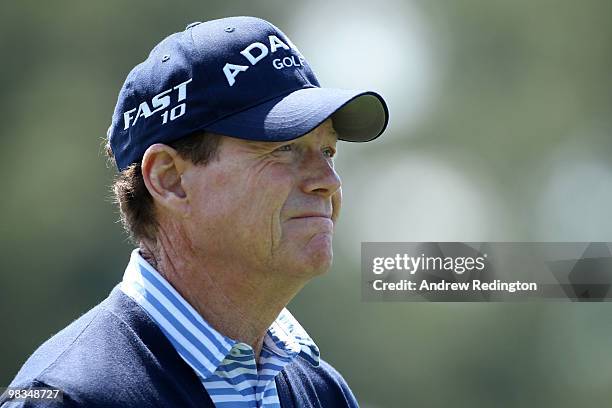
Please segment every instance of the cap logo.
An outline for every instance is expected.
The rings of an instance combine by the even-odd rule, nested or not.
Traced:
[[[127,130],[130,126],[134,126],[141,117],[145,119],[156,113],[164,110],[162,114],[162,125],[185,114],[186,110],[186,103],[184,102],[174,106],[169,110],[165,110],[170,107],[172,101],[172,97],[176,94],[176,103],[186,100],[187,96],[187,85],[193,80],[190,77],[189,79],[175,86],[165,90],[152,97],[149,102],[145,101],[139,104],[138,108],[131,109],[123,113],[124,123],[124,130]],[[178,92],[173,93],[174,89]]]
[[[273,59],[273,66],[277,69],[294,66],[303,66],[304,60],[295,46],[287,39],[287,44],[274,35],[268,35],[269,49],[266,44],[259,42],[251,43],[239,53],[249,62],[251,66],[255,66],[260,61],[267,56],[274,53],[280,48],[286,50],[293,49],[301,56],[297,59],[290,57],[286,57],[282,59]],[[248,65],[242,65],[232,64],[228,62],[223,66],[223,71],[230,87],[234,85],[238,74],[245,71],[250,68]]]

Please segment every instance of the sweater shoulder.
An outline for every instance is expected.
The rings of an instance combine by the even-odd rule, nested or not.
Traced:
[[[40,382],[61,390],[67,398],[77,406],[111,407],[119,405],[129,407],[163,406],[169,395],[180,399],[178,383],[190,385],[197,390],[198,379],[183,362],[160,330],[139,306],[116,288],[109,297],[42,344],[25,363],[11,384],[15,387],[29,388]],[[182,392],[189,400],[189,389],[183,388]],[[195,393],[199,399],[204,397],[199,393]]]

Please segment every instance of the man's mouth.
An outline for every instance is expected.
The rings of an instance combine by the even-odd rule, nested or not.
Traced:
[[[331,215],[330,215],[323,213],[306,213],[293,217],[291,217],[297,219],[306,218],[324,218],[331,219]]]

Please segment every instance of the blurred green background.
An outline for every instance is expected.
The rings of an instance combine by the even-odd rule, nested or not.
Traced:
[[[0,385],[7,385],[27,357],[39,344],[106,296],[122,275],[131,247],[120,227],[107,190],[115,170],[107,168],[101,147],[119,90],[127,74],[160,39],[190,23],[231,15],[253,15],[271,20],[297,44],[325,86],[376,89],[388,99],[392,119],[386,135],[370,145],[341,145],[337,164],[344,182],[344,207],[335,242],[335,263],[330,273],[310,283],[289,307],[321,348],[322,355],[342,372],[364,407],[547,407],[608,406],[612,397],[612,309],[606,304],[541,303],[499,304],[364,303],[360,297],[360,241],[612,241],[612,29],[610,0],[525,0],[303,1],[35,1],[3,2],[0,6],[0,168],[2,172],[0,309],[3,328],[0,343]]]

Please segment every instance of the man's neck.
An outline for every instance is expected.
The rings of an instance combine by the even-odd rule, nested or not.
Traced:
[[[212,327],[220,333],[234,340],[248,344],[253,348],[256,362],[258,361],[266,331],[278,316],[283,309],[305,284],[296,281],[286,282],[279,282],[278,275],[260,273],[243,269],[227,263],[223,267],[205,259],[200,260],[190,254],[178,256],[169,253],[164,248],[159,246],[154,250],[142,243],[140,253],[198,312]]]

